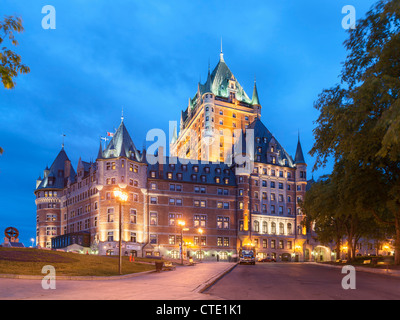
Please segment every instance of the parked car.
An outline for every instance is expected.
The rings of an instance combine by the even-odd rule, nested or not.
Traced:
[[[276,262],[276,259],[269,257],[268,257],[261,259],[260,262]]]

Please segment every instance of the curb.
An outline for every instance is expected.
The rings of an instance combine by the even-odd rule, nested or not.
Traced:
[[[157,272],[154,270],[149,270],[151,271],[147,271],[129,274],[124,275],[112,276],[56,276],[56,280],[65,280],[86,281],[94,281],[113,280],[117,280],[131,278],[146,274]],[[16,279],[27,280],[42,280],[45,275],[41,276],[35,275],[30,275],[8,274],[0,274],[0,278]]]
[[[193,290],[192,291],[192,292],[197,293],[202,293],[205,291],[219,280],[224,276],[235,268],[238,264],[239,263],[235,263],[231,266],[230,266],[216,275],[212,277],[202,284]]]

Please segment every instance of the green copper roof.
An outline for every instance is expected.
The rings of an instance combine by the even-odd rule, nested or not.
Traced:
[[[235,81],[236,88],[237,90],[236,95],[236,99],[250,104],[251,100],[247,95],[243,88],[240,84],[236,79],[224,60],[221,55],[221,57],[217,65],[211,74],[211,85],[212,93],[217,96],[226,97],[230,96],[229,95],[228,87],[230,79],[231,80]]]
[[[181,124],[185,122],[188,116],[190,116],[191,111],[196,108],[201,100],[202,95],[206,93],[211,93],[218,97],[229,98],[230,89],[229,88],[230,81],[235,82],[235,98],[239,101],[248,104],[250,108],[253,105],[260,105],[256,84],[254,87],[252,100],[250,99],[227,65],[223,57],[223,53],[221,51],[219,62],[211,73],[209,68],[206,82],[202,85],[199,81],[197,91],[194,97],[189,99],[189,104],[185,111],[182,111],[181,116]]]
[[[254,86],[252,99],[251,104],[254,105],[260,105],[257,89],[256,84],[256,82],[254,82]]]

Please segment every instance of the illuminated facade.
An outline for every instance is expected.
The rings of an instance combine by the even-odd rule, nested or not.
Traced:
[[[90,253],[107,254],[118,254],[119,228],[119,204],[113,193],[117,187],[128,194],[128,200],[122,204],[122,230],[123,254],[136,256],[161,255],[171,258],[179,258],[183,238],[183,254],[207,260],[232,260],[242,245],[253,244],[259,257],[272,257],[278,260],[311,260],[312,240],[300,223],[303,218],[298,203],[305,195],[307,183],[306,174],[307,168],[299,139],[294,159],[289,155],[261,121],[261,107],[255,82],[251,100],[226,64],[221,53],[219,62],[213,72],[208,71],[206,84],[199,84],[194,99],[190,98],[187,109],[181,113],[179,136],[175,130],[170,147],[172,157],[164,157],[164,148],[158,148],[158,157],[166,160],[162,164],[149,161],[154,156],[136,148],[122,120],[108,145],[104,148],[100,145],[96,161],[88,163],[80,159],[75,172],[63,147],[50,168],[46,168],[43,178],[38,178],[35,191],[37,210],[37,244],[43,247],[49,247],[59,244],[57,237],[72,234],[90,234],[90,248],[83,249]],[[247,153],[252,166],[246,170],[234,161],[235,157]],[[185,227],[180,226],[177,221],[185,221]],[[187,162],[181,159],[201,160]]]

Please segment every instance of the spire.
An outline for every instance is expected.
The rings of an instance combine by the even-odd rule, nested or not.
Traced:
[[[64,133],[60,136],[62,136],[62,149],[64,149],[64,137],[66,136]]]
[[[178,137],[177,132],[177,128],[178,127],[174,126],[173,135],[171,140],[171,144],[173,144],[177,141]]]
[[[300,141],[300,135],[298,132],[298,142],[295,157],[295,164],[305,164],[304,156],[303,153]]]
[[[97,159],[101,159],[103,158],[103,154],[101,140],[101,136],[100,139],[99,150],[98,152]]]
[[[224,61],[223,54],[222,37],[221,36],[221,48],[220,57],[220,61]]]
[[[123,122],[124,118],[123,112],[123,108],[122,106],[121,115],[121,122]]]
[[[212,81],[210,72],[210,68],[208,71],[208,73],[207,80],[205,84],[205,91],[203,92],[208,93],[212,93]]]
[[[256,85],[256,77],[254,80],[254,86],[252,99],[251,104],[254,105],[260,105],[258,94],[258,93]]]

